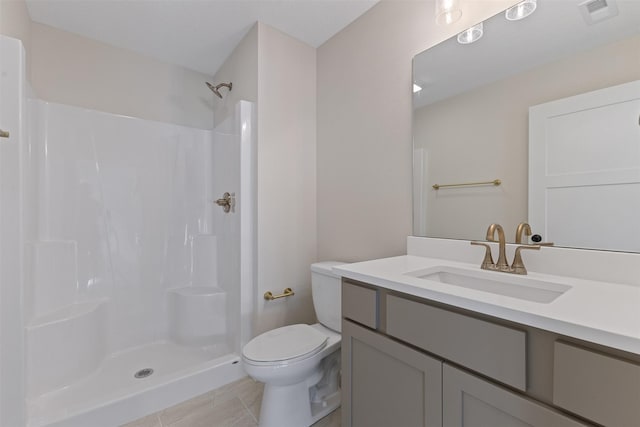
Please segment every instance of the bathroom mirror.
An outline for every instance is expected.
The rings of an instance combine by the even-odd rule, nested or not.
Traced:
[[[640,80],[640,2],[633,0],[567,0],[560,1],[538,0],[535,12],[522,20],[508,21],[503,12],[483,22],[482,36],[474,43],[462,44],[454,37],[419,54],[413,60],[414,93],[413,98],[413,234],[422,236],[484,241],[487,227],[493,222],[503,225],[508,241],[514,242],[517,223],[529,220],[529,170],[544,166],[529,162],[529,116],[531,107],[621,85]],[[563,213],[568,228],[572,218],[581,218],[581,209],[606,204],[610,212],[625,211],[628,218],[640,218],[640,127],[637,122],[640,111],[640,93],[634,93],[635,99],[629,106],[635,116],[632,134],[625,136],[629,154],[617,156],[633,159],[624,166],[631,177],[629,194],[634,195],[638,202],[630,204],[620,199],[573,200],[565,204]],[[555,243],[560,246],[640,252],[640,222],[636,221],[625,230],[624,244],[561,237]],[[612,219],[602,213],[601,223],[593,223],[573,235],[592,235],[608,228],[601,224]],[[554,241],[554,236],[534,227],[533,233],[541,234],[544,241]],[[607,145],[601,155],[604,159],[618,147]],[[630,85],[628,90],[637,91],[638,85]],[[575,152],[580,153],[585,147],[575,146]],[[482,182],[487,184],[456,186]],[[553,159],[562,164],[566,159]],[[598,156],[596,149],[589,156]]]

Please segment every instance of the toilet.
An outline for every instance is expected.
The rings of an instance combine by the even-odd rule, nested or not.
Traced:
[[[244,346],[242,354],[243,364],[246,373],[256,380],[265,383],[260,414],[259,427],[307,427],[339,407],[341,395],[340,385],[341,307],[341,278],[332,272],[332,267],[344,263],[331,261],[311,264],[313,303],[319,322],[312,325],[298,324],[281,327],[264,333],[256,337]]]

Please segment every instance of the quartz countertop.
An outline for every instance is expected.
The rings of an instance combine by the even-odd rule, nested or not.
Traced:
[[[572,287],[550,303],[541,303],[443,283],[406,274],[436,267],[449,267],[480,271],[480,265],[413,255],[406,255],[388,258],[342,265],[332,268],[336,274],[391,290],[469,310],[564,335],[633,353],[640,354],[640,287],[628,284],[611,283],[564,276],[530,272],[526,277]],[[492,275],[512,276],[508,273],[485,272]]]

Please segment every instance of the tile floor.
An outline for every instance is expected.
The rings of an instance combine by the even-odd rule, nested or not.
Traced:
[[[212,391],[127,424],[121,427],[257,427],[263,388],[262,384],[247,377],[216,390]],[[341,413],[340,408],[313,425],[313,427],[341,427]]]

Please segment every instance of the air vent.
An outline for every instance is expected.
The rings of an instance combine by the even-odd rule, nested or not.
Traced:
[[[587,9],[589,13],[593,13],[604,8],[608,7],[608,4],[606,0],[594,0],[584,4]]]
[[[588,0],[581,3],[578,6],[582,14],[585,21],[589,26],[607,19],[618,15],[618,9],[614,0]]]

